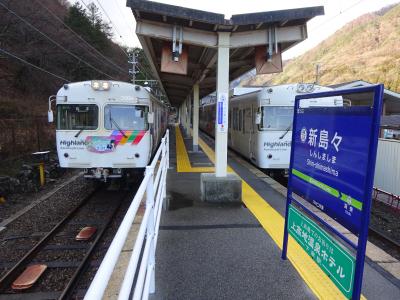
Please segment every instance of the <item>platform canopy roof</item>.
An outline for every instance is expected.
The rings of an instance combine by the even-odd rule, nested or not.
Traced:
[[[137,22],[136,33],[149,60],[153,73],[162,83],[162,87],[172,105],[177,106],[191,93],[193,86],[197,81],[200,85],[200,98],[216,90],[216,69],[218,38],[217,31],[231,32],[230,39],[230,64],[229,69],[230,81],[238,77],[255,67],[255,46],[267,45],[268,39],[268,29],[272,26],[276,27],[277,39],[282,52],[307,38],[306,22],[312,18],[324,14],[323,6],[234,15],[229,19],[225,19],[223,14],[204,11],[150,1],[134,0],[127,0],[127,6],[131,8]],[[173,26],[183,26],[183,45],[188,51],[188,67],[186,75],[181,75],[161,72],[161,61],[162,49],[166,42],[173,40]]]

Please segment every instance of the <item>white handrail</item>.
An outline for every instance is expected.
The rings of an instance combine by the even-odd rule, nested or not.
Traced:
[[[140,204],[146,192],[146,207],[133,249],[120,290],[118,299],[123,300],[128,299],[132,290],[134,290],[134,299],[148,299],[148,295],[155,292],[155,252],[157,241],[162,206],[166,196],[166,183],[167,171],[169,167],[169,133],[168,129],[153,160],[146,168],[146,172],[143,180],[137,191],[127,212],[99,268],[84,298],[86,300],[93,300],[102,299],[105,291],[128,235],[137,213]],[[158,161],[159,164],[156,176],[154,176],[154,171]],[[135,275],[139,265],[139,271],[136,281],[134,282]],[[145,243],[143,252],[141,256],[144,241]]]

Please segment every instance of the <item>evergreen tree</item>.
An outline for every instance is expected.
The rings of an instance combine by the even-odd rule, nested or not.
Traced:
[[[102,52],[106,52],[109,50],[110,46],[109,40],[112,36],[111,32],[111,28],[108,24],[103,21],[96,5],[92,3],[88,5],[88,14],[85,10],[79,3],[75,3],[74,5],[69,8],[67,16],[65,18],[65,23],[72,28],[75,32],[79,34],[87,41],[93,46]]]

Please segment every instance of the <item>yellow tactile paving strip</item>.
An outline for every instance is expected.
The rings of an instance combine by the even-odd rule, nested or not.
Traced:
[[[203,173],[214,172],[214,167],[192,167],[189,158],[184,142],[184,140],[181,132],[178,125],[176,127],[175,133],[176,137],[176,144],[177,166],[177,172],[182,172]]]
[[[320,299],[346,299],[343,295],[327,276],[293,238],[289,237],[288,258],[292,264],[315,295]],[[255,190],[242,179],[242,200],[281,250],[282,249],[284,222],[284,218],[259,195]],[[205,169],[212,170],[215,168],[191,168],[190,163],[179,127],[176,127],[176,139],[178,172],[189,172],[189,168],[194,169],[194,172],[203,172],[198,169]],[[215,164],[215,155],[213,150],[199,137],[199,145],[211,161]],[[228,166],[228,172],[234,172],[232,168]],[[179,166],[181,166],[182,171],[179,171]],[[361,299],[366,299],[363,295]]]

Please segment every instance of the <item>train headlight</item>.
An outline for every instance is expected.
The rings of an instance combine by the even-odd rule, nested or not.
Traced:
[[[98,90],[100,87],[100,83],[97,81],[92,81],[92,85],[91,83],[93,89],[96,90]]]
[[[297,87],[297,92],[300,93],[304,93],[306,90],[306,88],[304,84],[298,84]]]
[[[272,159],[272,154],[268,154],[267,158],[270,159]]]
[[[91,84],[92,89],[96,90],[105,91],[109,90],[111,86],[111,83],[107,81],[92,81]]]
[[[310,93],[314,91],[314,84],[308,84],[306,87],[306,92]]]
[[[105,90],[109,90],[110,86],[110,83],[108,82],[102,82],[102,89]]]

